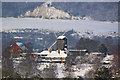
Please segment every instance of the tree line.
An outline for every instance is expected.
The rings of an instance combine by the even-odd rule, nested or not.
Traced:
[[[119,44],[114,45],[116,44],[113,44],[113,40],[114,41],[112,37],[109,36],[109,37],[104,38],[104,40],[105,41],[101,42],[100,41],[87,38],[80,38],[77,43],[76,46],[77,49],[87,49],[89,53],[90,52],[98,52],[105,53],[106,56],[106,53],[113,54],[114,49],[113,48]]]

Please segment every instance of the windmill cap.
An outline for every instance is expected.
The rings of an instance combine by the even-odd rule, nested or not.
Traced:
[[[66,36],[60,36],[56,39],[62,39],[66,38]]]

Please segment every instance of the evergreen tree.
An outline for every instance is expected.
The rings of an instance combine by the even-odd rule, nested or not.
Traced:
[[[113,49],[113,41],[112,37],[108,36],[110,37],[105,38],[105,44],[108,49],[109,53],[112,53]]]
[[[95,73],[95,78],[93,79],[98,80],[110,80],[112,76],[108,68],[107,68],[103,66],[103,67],[98,68],[98,69]]]
[[[99,42],[97,41],[92,40],[90,39],[82,38],[77,42],[76,47],[78,49],[86,49],[90,52],[92,52],[97,51]]]
[[[108,50],[107,47],[103,44],[101,44],[98,50],[103,53],[105,53],[105,57]]]

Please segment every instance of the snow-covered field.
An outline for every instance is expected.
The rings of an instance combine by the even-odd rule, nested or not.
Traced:
[[[111,23],[113,22],[104,22],[100,21],[86,20],[57,20],[53,19],[53,20],[44,19],[44,20],[37,18],[2,18],[2,29],[5,30],[11,29],[22,28],[33,28],[44,29],[57,30],[61,31],[62,30],[68,30],[73,29],[77,31],[86,30],[91,30],[95,32],[106,32],[111,31],[118,32],[118,24],[117,22]]]

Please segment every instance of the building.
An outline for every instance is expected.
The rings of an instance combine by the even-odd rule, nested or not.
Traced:
[[[67,40],[66,36],[59,36],[57,39],[57,50],[64,50],[66,48],[67,50]]]
[[[50,51],[52,52],[47,51],[43,51],[40,53],[33,53],[34,57],[37,57],[38,59],[37,58],[38,62],[57,62],[55,63],[59,62],[57,63],[65,62],[65,58],[67,57],[67,53],[66,55],[65,51],[62,50],[61,49],[59,54],[58,50],[54,51]]]
[[[37,57],[38,58],[38,62],[56,62],[60,63],[65,62],[65,57],[66,59],[68,51],[67,48],[67,37],[65,36],[59,36],[56,41],[52,44],[48,50],[49,51],[43,51],[39,53],[33,53],[34,57]],[[52,47],[57,43],[57,50],[52,51]]]
[[[19,54],[25,52],[27,48],[25,46],[23,43],[19,41],[15,41],[11,46],[10,44],[10,53],[13,54]]]
[[[100,56],[104,54],[100,52],[99,52],[92,52],[88,55],[93,56]]]

